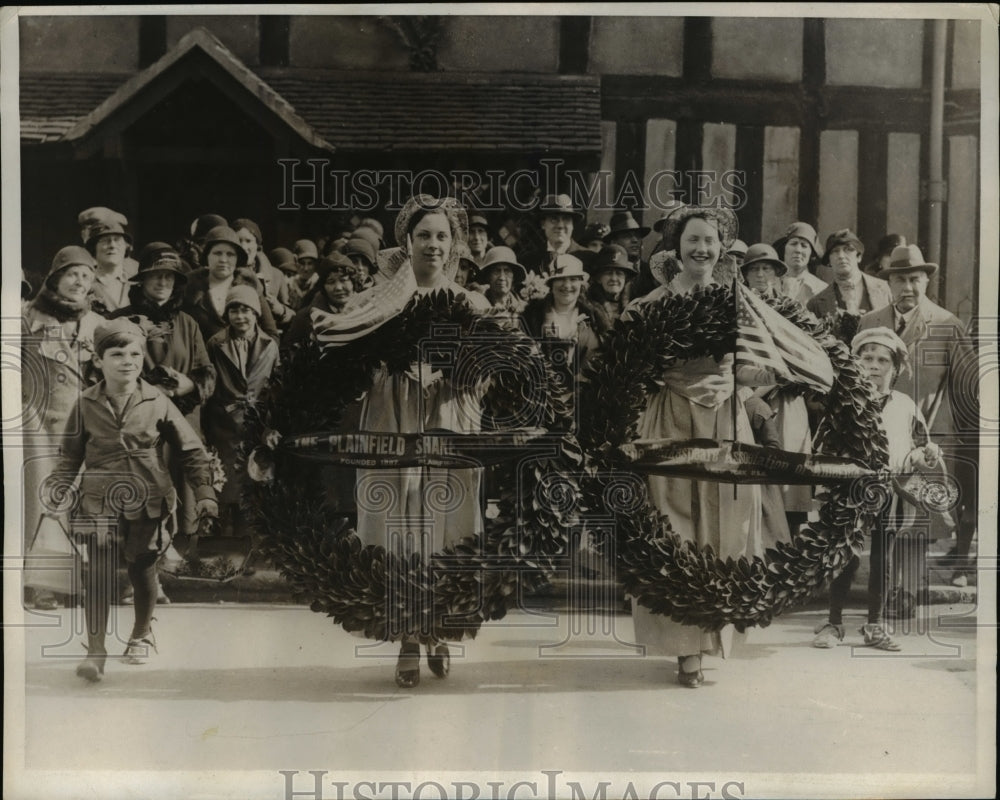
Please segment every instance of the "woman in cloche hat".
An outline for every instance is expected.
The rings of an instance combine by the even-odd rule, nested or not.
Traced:
[[[277,329],[268,304],[264,302],[260,283],[252,269],[248,268],[248,255],[235,231],[226,226],[219,226],[207,232],[202,250],[203,268],[190,273],[185,292],[183,310],[195,319],[206,343],[212,336],[226,327],[225,312],[225,299],[230,289],[235,285],[250,285],[261,295],[262,307],[259,322],[261,329],[273,336],[277,336]]]
[[[96,261],[89,251],[80,246],[67,246],[56,253],[41,288],[24,312],[21,328],[21,378],[23,423],[32,435],[26,439],[24,458],[24,520],[39,520],[43,511],[39,491],[43,480],[53,471],[60,442],[59,438],[82,391],[93,382],[95,373],[92,362],[94,332],[103,319],[91,309],[89,293],[94,280]],[[37,608],[50,610],[58,606],[51,584],[55,572],[25,568],[26,602]],[[72,564],[70,542],[65,540],[65,555]],[[33,522],[24,530],[27,537],[34,536]]]
[[[625,249],[613,243],[602,248],[591,262],[589,271],[593,280],[587,293],[587,298],[590,302],[594,313],[594,326],[599,335],[611,329],[632,298],[631,291],[632,281],[638,274],[636,267],[632,264]]]

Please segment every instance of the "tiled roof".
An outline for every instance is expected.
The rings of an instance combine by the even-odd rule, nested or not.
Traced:
[[[92,111],[130,78],[131,74],[25,73],[20,74],[20,97],[21,137],[22,142],[39,143],[59,141],[84,117]]]
[[[598,153],[600,149],[600,83],[598,77],[514,74],[357,72],[287,68],[252,71],[202,28],[188,34],[158,62],[138,74],[21,73],[20,80],[21,141],[43,143],[77,139],[94,131],[103,120],[151,84],[156,76],[169,70],[185,53],[198,48],[208,53],[222,69],[237,77],[251,93],[313,145],[351,151],[393,151],[438,150],[541,152],[549,151]]]
[[[287,99],[316,130],[340,150],[432,150],[439,149],[540,151],[548,148],[576,152],[600,152],[600,85],[597,77],[528,75],[440,73],[323,73],[287,70],[263,72],[268,83]]]

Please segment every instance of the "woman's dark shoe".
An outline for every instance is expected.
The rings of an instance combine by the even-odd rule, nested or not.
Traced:
[[[679,659],[678,670],[678,681],[680,685],[689,688],[698,688],[704,683],[704,677],[701,667],[701,658],[699,654],[694,656],[684,656]],[[694,671],[686,671],[684,666],[695,666]]]
[[[400,688],[408,689],[416,687],[420,681],[420,650],[419,643],[402,643],[396,667],[395,678],[396,685]]]
[[[427,645],[427,659],[428,665],[432,672],[439,678],[446,678],[450,671],[450,652],[448,647],[444,644],[438,644],[433,646]]]

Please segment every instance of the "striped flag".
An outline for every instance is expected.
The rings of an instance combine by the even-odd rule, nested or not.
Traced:
[[[738,320],[736,352],[736,364],[770,368],[780,381],[807,385],[827,393],[833,386],[834,377],[832,364],[822,347],[810,336],[774,310],[754,292],[737,285]]]
[[[405,264],[389,279],[353,296],[341,313],[333,314],[314,308],[310,313],[315,341],[325,347],[337,347],[364,336],[375,330],[402,311],[417,290],[416,279],[409,264]]]

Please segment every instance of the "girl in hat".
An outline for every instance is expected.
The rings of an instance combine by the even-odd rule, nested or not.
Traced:
[[[595,328],[599,335],[609,331],[631,300],[631,282],[638,274],[638,270],[630,261],[624,248],[615,244],[604,246],[591,264],[590,271],[594,279],[587,293],[587,298],[593,307]]]
[[[241,439],[245,412],[268,387],[272,373],[279,361],[278,342],[260,327],[259,322],[263,309],[258,292],[251,286],[237,285],[231,288],[225,299],[224,312],[227,326],[212,336],[206,343],[209,357],[216,370],[216,386],[212,397],[206,402],[203,417],[206,440],[218,450],[226,475],[226,484],[219,497],[224,519],[232,529],[231,535],[249,535],[239,508],[244,471],[237,468],[237,452]]]
[[[262,295],[278,327],[282,328],[288,324],[294,316],[295,310],[291,305],[286,277],[282,271],[272,264],[264,252],[261,229],[254,221],[244,218],[233,220],[231,227],[235,231],[240,244],[247,254],[247,262],[259,281],[262,289]]]
[[[23,430],[31,433],[30,444],[26,444],[24,455],[24,519],[31,521],[24,532],[30,538],[34,532],[32,525],[46,509],[40,505],[38,489],[46,476],[52,472],[59,446],[58,435],[67,423],[81,392],[95,380],[92,358],[94,333],[103,318],[91,310],[90,291],[95,276],[96,260],[81,246],[69,246],[57,251],[41,289],[24,311],[21,326],[21,374]],[[54,573],[27,569],[24,574],[28,600],[35,608],[52,609],[58,604],[50,586]],[[73,551],[67,540],[64,551],[68,556]]]
[[[225,301],[231,288],[240,285],[250,285],[262,298],[262,290],[254,272],[247,267],[247,256],[235,231],[225,226],[219,226],[208,231],[202,248],[203,268],[190,274],[185,291],[183,310],[195,319],[206,342],[214,335],[228,326],[225,317]],[[268,305],[261,300],[260,328],[275,337],[278,331]]]
[[[216,373],[208,355],[203,337],[196,321],[182,310],[187,279],[179,253],[166,243],[156,242],[144,247],[138,273],[132,279],[133,285],[129,293],[130,304],[114,313],[113,318],[126,317],[139,325],[147,336],[142,376],[146,381],[159,387],[172,401],[193,429],[201,436],[201,415],[203,404],[214,393]],[[181,474],[174,474],[174,481],[180,496],[179,530],[183,535],[192,536],[197,534],[199,521],[195,513],[196,504],[192,487],[183,481]]]
[[[876,327],[859,332],[852,340],[851,347],[875,387],[882,406],[881,420],[888,442],[888,470],[894,474],[911,471],[915,463],[932,470],[941,460],[941,449],[930,441],[927,426],[921,413],[909,396],[892,388],[901,374],[907,368],[908,350],[902,340],[890,328]],[[887,651],[897,651],[901,648],[882,627],[887,591],[890,585],[890,563],[893,540],[898,529],[897,510],[899,500],[895,493],[872,531],[867,622],[860,630],[864,645]],[[860,565],[860,558],[856,553],[841,573],[830,584],[829,619],[817,628],[812,644],[819,648],[831,648],[845,637],[842,613],[854,577]]]
[[[352,296],[365,289],[368,275],[346,256],[338,253],[329,256],[319,259],[316,271],[317,281],[314,288],[304,299],[305,305],[297,314],[282,337],[281,346],[286,349],[291,346],[308,340],[312,329],[312,313],[314,309],[330,314],[337,314],[342,312]]]
[[[72,529],[86,536],[88,560],[85,597],[88,657],[76,667],[77,676],[96,683],[104,674],[110,601],[116,586],[118,553],[123,554],[134,595],[135,617],[123,658],[125,664],[142,665],[156,645],[151,626],[157,595],[156,561],[169,545],[174,530],[177,495],[160,445],[169,436],[188,482],[194,487],[199,512],[214,517],[218,511],[210,480],[208,458],[200,439],[166,395],[140,378],[145,356],[145,337],[141,328],[124,317],[100,324],[94,335],[94,363],[104,379],[81,394],[62,441],[62,453],[51,490],[72,484],[83,465]]]
[[[357,483],[358,520],[357,533],[363,543],[399,550],[406,543],[387,539],[392,519],[411,518],[431,534],[422,546],[425,563],[431,554],[462,538],[483,533],[483,514],[479,503],[482,469],[443,469],[424,467],[393,470],[358,470]],[[480,392],[457,388],[446,376],[415,363],[405,374],[390,374],[384,368],[376,373],[362,408],[360,429],[373,432],[412,433],[441,428],[460,433],[477,432],[481,426]],[[406,202],[395,223],[396,240],[401,247],[391,265],[412,274],[418,295],[438,290],[452,291],[458,302],[467,302],[477,311],[487,311],[489,303],[482,294],[465,290],[451,279],[457,268],[457,243],[467,240],[467,219],[465,210],[451,198],[439,199],[420,194]],[[420,641],[417,631],[407,631],[403,636],[394,679],[400,688],[414,688],[420,681]],[[450,649],[442,642],[426,642],[428,665],[437,677],[446,677],[450,668]],[[445,486],[454,503],[431,507],[425,500],[435,490]],[[383,282],[391,279],[389,261],[378,275],[374,291],[377,295]],[[394,499],[387,505],[376,500],[387,495]]]
[[[662,373],[663,389],[650,395],[638,423],[639,439],[687,439],[704,438],[755,442],[743,403],[735,398],[733,355],[718,361],[709,356],[680,363]],[[761,555],[761,500],[758,486],[740,484],[734,491],[732,484],[651,476],[647,479],[649,497],[654,506],[669,517],[673,531],[685,540],[712,547],[719,558]],[[624,314],[673,293],[688,293],[713,284],[713,269],[736,235],[736,216],[727,209],[688,207],[674,212],[668,221],[670,238],[676,247],[680,271],[672,280],[634,303]],[[653,614],[633,601],[633,617],[637,642],[646,646],[646,653],[678,658],[678,682],[685,687],[696,688],[703,684],[702,655],[726,656],[731,649],[733,626],[710,632],[698,627],[676,623],[666,616]],[[764,376],[740,373],[741,380],[754,385]],[[736,426],[733,431],[734,401]]]
[[[580,375],[583,366],[599,345],[598,336],[593,326],[594,312],[585,296],[585,283],[587,276],[581,261],[574,256],[565,254],[557,257],[554,263],[553,272],[544,279],[549,288],[549,295],[529,300],[523,313],[523,318],[531,335],[538,339],[547,340],[548,345],[565,349],[567,354],[565,358],[554,359],[554,363],[564,363],[570,380]]]

